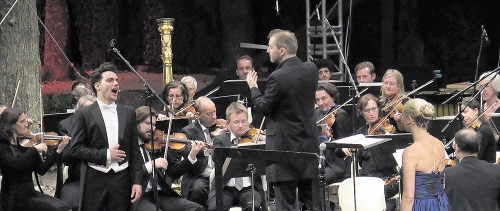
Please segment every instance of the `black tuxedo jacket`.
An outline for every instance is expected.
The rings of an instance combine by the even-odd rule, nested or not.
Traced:
[[[89,106],[83,107],[77,110],[74,115],[74,124],[71,135],[71,153],[74,158],[87,162],[91,162],[100,165],[106,165],[108,144],[106,128],[101,111],[97,102]],[[144,165],[138,143],[136,116],[133,108],[125,105],[118,104],[116,110],[117,110],[119,127],[118,138],[119,149],[124,151],[127,155],[121,164],[128,161],[129,167],[127,170],[131,173],[132,183],[142,185],[142,166]]]
[[[445,191],[449,200],[449,210],[468,210],[473,211],[478,210],[499,211],[500,181],[500,165],[488,163],[474,156],[470,156],[462,159],[456,166],[450,167],[444,169],[445,177]]]
[[[58,135],[62,136],[67,135],[69,136],[73,127],[74,121],[74,115],[72,115],[62,120],[58,123],[58,132],[57,130]]]
[[[222,147],[229,148],[236,145],[232,143],[231,136],[231,132],[229,132],[214,137],[214,147]],[[255,178],[254,176],[254,186],[257,191],[260,195],[262,199],[262,207],[265,207],[265,196],[262,184],[262,181],[260,176],[256,176]],[[210,201],[210,199],[215,197],[216,192],[215,183],[215,179],[213,179],[211,183],[211,188],[208,197],[208,201]],[[225,178],[223,182],[224,186],[228,182],[230,178]]]
[[[191,169],[186,173],[182,179],[181,188],[183,194],[188,193],[190,187],[193,180],[201,176],[201,174],[208,165],[208,158],[209,157],[205,156],[203,149],[197,155],[197,161]],[[205,134],[200,125],[198,121],[194,121],[196,122],[191,123],[183,128],[182,128],[181,132],[184,133],[189,140],[205,140]],[[182,156],[186,159],[191,149],[191,146],[187,146],[182,152]]]
[[[253,104],[255,109],[263,113],[266,118],[266,150],[274,150],[319,153],[318,139],[315,122],[313,120],[313,115],[315,99],[315,93],[318,81],[317,67],[312,63],[303,63],[298,57],[291,57],[281,62],[273,73],[269,77],[265,92],[262,94],[258,88],[252,88],[251,93]],[[298,162],[288,163],[283,162],[272,164],[266,168],[267,180],[271,182],[289,181],[316,177],[317,175],[311,175],[312,168],[318,168],[297,158]]]

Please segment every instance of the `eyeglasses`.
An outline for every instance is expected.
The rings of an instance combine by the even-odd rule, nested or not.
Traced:
[[[169,98],[181,98],[184,96],[180,95],[169,94],[168,97]]]
[[[378,111],[378,107],[374,107],[372,108],[366,109],[362,111],[363,113],[368,114],[371,112],[376,113]]]
[[[241,125],[239,124],[244,125],[245,125],[249,122],[245,121],[235,121],[230,124],[232,124],[236,126]]]

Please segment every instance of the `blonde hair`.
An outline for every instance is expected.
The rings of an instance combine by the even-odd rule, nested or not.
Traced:
[[[415,121],[416,125],[423,128],[427,128],[430,120],[434,117],[435,109],[433,105],[426,101],[422,99],[418,98],[415,99],[412,99],[408,101],[404,104],[403,115],[408,116],[410,116]]]
[[[398,70],[394,69],[388,69],[385,73],[382,78],[382,81],[384,81],[384,79],[389,77],[393,77],[396,79],[398,88],[399,88],[398,93],[398,94],[402,96],[405,92],[404,89],[404,85],[403,76]],[[381,101],[383,105],[387,100],[387,95],[386,97],[384,93],[382,88],[381,91]]]

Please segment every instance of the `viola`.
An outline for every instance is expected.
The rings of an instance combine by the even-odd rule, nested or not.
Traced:
[[[391,124],[387,118],[379,118],[376,122],[369,125],[368,131],[368,135],[383,135],[387,132],[393,134],[396,132],[396,128]]]
[[[58,146],[60,141],[62,140],[63,136],[58,136],[57,133],[53,132],[37,133],[32,133],[31,131],[27,130],[26,130],[25,134],[17,138],[18,140],[19,145],[25,147],[32,147],[36,145],[41,143],[45,143],[48,147],[56,147]]]

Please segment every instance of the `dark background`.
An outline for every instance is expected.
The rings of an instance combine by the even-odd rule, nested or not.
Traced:
[[[48,4],[43,0],[37,2],[39,12],[46,23],[58,24],[58,20],[45,11],[49,7],[67,11],[67,40],[66,50],[70,59],[81,73],[94,68],[104,61],[117,61],[107,53],[108,44],[111,39],[117,39],[117,47],[133,66],[145,67],[145,71],[161,73],[160,42],[156,19],[168,17],[175,19],[172,48],[174,74],[193,74],[197,73],[226,76],[234,74],[236,58],[245,53],[254,57],[254,64],[257,68],[263,66],[273,69],[264,50],[239,49],[239,42],[267,44],[267,33],[274,28],[288,29],[295,32],[299,40],[299,57],[305,61],[305,1],[279,0],[280,15],[275,14],[275,0],[165,0],[161,1],[145,0],[141,1],[127,0],[69,0]],[[405,77],[407,89],[412,79],[417,79],[419,86],[432,77],[432,70],[439,69],[443,71],[443,79],[434,85],[444,87],[446,84],[473,80],[481,37],[481,24],[486,27],[491,42],[490,46],[484,46],[479,63],[479,73],[496,68],[498,64],[500,7],[498,2],[486,0],[445,0],[439,1],[397,0],[353,0],[351,38],[347,63],[352,70],[358,62],[369,60],[375,64],[378,80],[388,67],[399,69]],[[68,71],[67,78],[53,78],[51,73],[43,79],[47,81],[75,79],[73,71],[69,67],[50,71]],[[343,1],[344,31],[348,21],[349,1]],[[336,23],[335,11],[329,18],[331,23]],[[311,7],[317,4],[320,0],[311,0]],[[42,61],[49,52],[41,52]],[[122,69],[126,69],[122,62],[116,62]],[[41,39],[42,50],[45,40]]]

